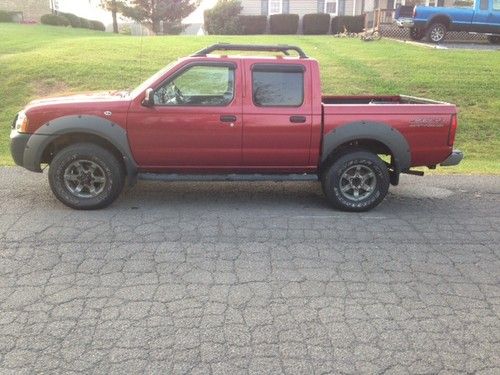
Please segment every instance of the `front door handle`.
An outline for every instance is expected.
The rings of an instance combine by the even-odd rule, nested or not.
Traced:
[[[306,121],[306,117],[304,116],[290,116],[290,122],[295,123],[305,123]]]
[[[221,115],[220,117],[220,121],[223,122],[228,122],[232,123],[236,122],[237,118],[235,115]]]

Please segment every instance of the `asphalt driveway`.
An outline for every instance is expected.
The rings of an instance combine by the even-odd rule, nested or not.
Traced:
[[[401,186],[393,189],[382,206],[368,213],[352,214],[330,210],[315,183],[171,183],[141,182],[106,211],[81,212],[67,209],[52,197],[45,175],[32,174],[17,168],[0,168],[0,373],[173,373],[212,374],[443,373],[500,373],[500,177],[454,176],[427,176],[423,178],[403,176]]]

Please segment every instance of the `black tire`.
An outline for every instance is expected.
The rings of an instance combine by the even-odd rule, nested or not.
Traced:
[[[492,44],[500,44],[500,36],[496,35],[490,35],[488,36],[487,37],[488,41]]]
[[[79,143],[66,147],[57,153],[50,164],[48,176],[50,186],[56,198],[69,207],[81,210],[88,210],[104,208],[112,203],[119,195],[123,188],[125,180],[124,168],[111,152],[95,144],[89,143]],[[75,192],[80,186],[84,186],[79,193]]]
[[[425,35],[425,30],[420,28],[415,27],[411,27],[413,28],[410,28],[410,33],[409,31],[410,39],[411,39],[415,41],[420,41]]]
[[[437,22],[430,25],[426,32],[426,40],[431,43],[438,43],[442,42],[445,38],[447,31],[447,27],[446,25],[442,23]]]
[[[389,173],[386,164],[376,155],[370,152],[363,150],[355,150],[341,156],[332,163],[322,174],[321,179],[323,191],[329,201],[334,207],[345,211],[356,212],[368,211],[380,204],[385,197],[388,191],[390,182]],[[346,177],[351,177],[350,172],[358,173],[358,165],[361,170],[371,172],[374,176],[368,182],[372,187],[369,192],[365,197],[361,196],[354,198],[354,187],[344,192],[342,191],[350,184],[358,187],[358,194],[364,190],[360,187],[365,185],[363,180],[356,181],[354,175],[350,182],[346,184]]]

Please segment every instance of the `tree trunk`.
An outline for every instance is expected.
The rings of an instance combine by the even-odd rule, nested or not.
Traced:
[[[117,7],[116,0],[112,0],[112,11],[113,27],[113,31],[114,33],[118,33],[119,32],[118,28],[117,15]]]

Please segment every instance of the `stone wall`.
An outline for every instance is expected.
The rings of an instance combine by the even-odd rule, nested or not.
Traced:
[[[42,15],[49,13],[51,13],[50,6],[50,0],[0,0],[0,10],[13,11],[19,11],[23,13],[24,20],[34,20],[39,22]]]

